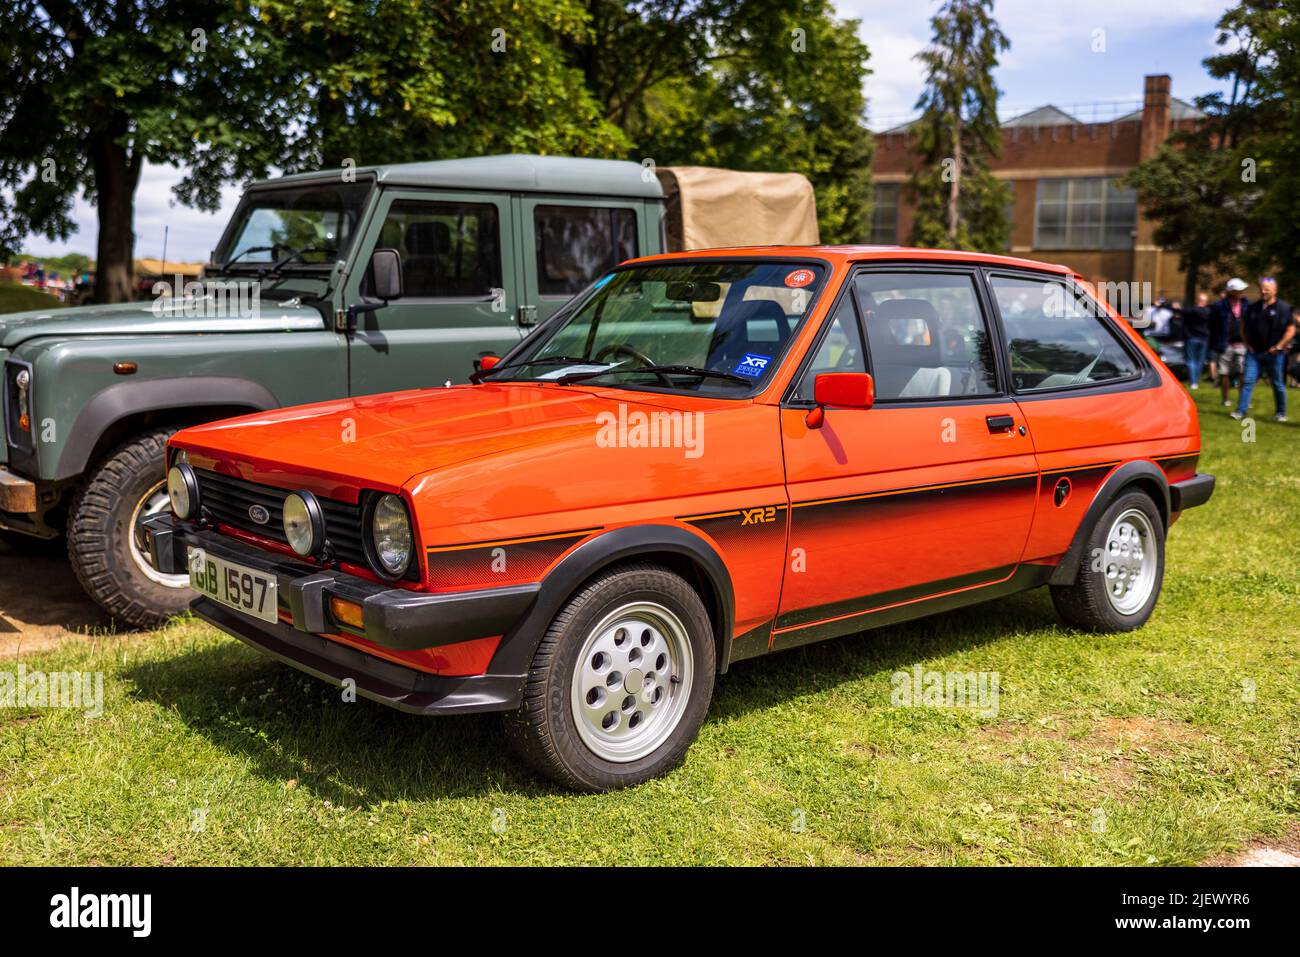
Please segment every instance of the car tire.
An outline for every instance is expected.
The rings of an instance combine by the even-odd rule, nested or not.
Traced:
[[[1066,624],[1086,631],[1112,633],[1128,631],[1142,626],[1149,618],[1158,599],[1162,584],[1165,560],[1165,529],[1161,515],[1151,497],[1142,491],[1132,490],[1120,494],[1103,512],[1089,533],[1074,584],[1050,586],[1051,596],[1057,612]]]
[[[560,610],[540,642],[529,670],[519,710],[505,716],[506,737],[525,761],[542,774],[571,789],[598,793],[630,786],[667,773],[681,761],[700,730],[710,703],[717,668],[712,624],[699,595],[683,578],[660,566],[638,563],[603,572],[583,586]]]
[[[135,523],[142,515],[155,513],[167,508],[164,468],[166,442],[176,429],[160,428],[136,435],[118,446],[89,473],[73,500],[67,531],[68,555],[83,590],[117,621],[136,628],[154,628],[185,610],[191,598],[184,575],[167,576],[154,571],[136,534]]]

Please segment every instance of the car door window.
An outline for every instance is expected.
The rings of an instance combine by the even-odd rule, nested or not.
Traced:
[[[793,395],[793,399],[812,401],[814,397],[815,378],[822,373],[852,372],[867,372],[860,331],[851,294],[845,294],[842,299],[816,350],[811,363],[804,373]]]
[[[997,394],[998,390],[995,359],[988,324],[980,305],[973,277],[968,273],[861,272],[855,280],[855,287],[863,313],[870,369],[875,379],[877,401],[973,397]]]
[[[1047,279],[994,276],[990,281],[1006,336],[1012,383],[1017,392],[1028,392],[1078,386],[1127,378],[1139,372],[1136,361],[1099,316],[1097,306],[1063,282]]]
[[[534,231],[539,295],[569,297],[581,291],[598,277],[620,262],[638,256],[635,211],[628,208],[605,208],[551,205],[538,205],[534,211]]]
[[[383,224],[377,247],[397,249],[402,261],[404,298],[454,299],[459,298],[489,298],[502,284],[500,232],[497,207],[491,204],[398,200],[393,202]]]

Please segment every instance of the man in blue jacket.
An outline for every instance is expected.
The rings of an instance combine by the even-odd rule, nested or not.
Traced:
[[[1249,308],[1249,302],[1243,294],[1248,286],[1242,279],[1233,277],[1227,281],[1224,296],[1211,307],[1209,350],[1214,357],[1214,369],[1219,381],[1223,406],[1231,406],[1230,389],[1234,378],[1240,383],[1244,373],[1246,347],[1240,328]]]

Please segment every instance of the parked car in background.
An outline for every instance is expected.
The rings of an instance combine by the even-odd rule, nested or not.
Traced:
[[[1195,405],[1141,339],[1090,297],[1069,269],[1005,257],[879,247],[775,247],[708,251],[642,259],[618,267],[469,385],[340,400],[189,428],[171,438],[168,479],[172,510],[145,520],[143,533],[162,572],[189,575],[197,615],[278,660],[391,706],[426,716],[502,710],[511,742],[534,767],[569,787],[595,792],[645,781],[680,762],[706,716],[716,677],[737,661],[1046,585],[1067,624],[1104,633],[1139,628],[1153,613],[1165,572],[1164,537],[1181,512],[1209,500],[1215,479],[1197,472],[1200,441]]]
[[[0,538],[20,551],[65,539],[72,565],[87,592],[116,619],[133,626],[155,625],[186,606],[186,576],[154,569],[135,532],[139,519],[167,508],[162,450],[172,432],[186,425],[325,399],[463,382],[482,356],[504,353],[609,268],[625,259],[663,251],[667,217],[675,234],[746,241],[747,229],[783,229],[792,241],[816,241],[815,206],[807,179],[791,174],[740,174],[716,170],[654,171],[630,162],[514,155],[316,172],[254,183],[243,196],[214,253],[198,297],[177,295],[157,302],[0,315]],[[660,177],[672,185],[669,213]]]

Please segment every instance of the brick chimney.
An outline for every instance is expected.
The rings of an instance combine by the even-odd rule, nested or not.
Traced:
[[[1168,137],[1171,126],[1171,80],[1169,75],[1149,75],[1145,77],[1144,97],[1139,144],[1139,160],[1144,160],[1153,156]]]

